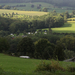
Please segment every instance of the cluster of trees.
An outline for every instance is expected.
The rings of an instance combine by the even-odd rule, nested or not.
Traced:
[[[16,10],[17,8],[15,7],[26,7],[26,5],[18,5],[14,6],[4,5],[0,5],[0,9],[11,9],[12,8]]]
[[[63,6],[68,6],[75,7],[75,3],[74,5],[75,1],[75,0],[0,0],[0,3],[22,3],[26,2],[24,3],[29,2],[44,2],[48,3],[53,4],[60,7]]]
[[[0,5],[0,9],[10,9],[11,7],[12,6],[6,5]]]
[[[18,34],[16,33],[30,32],[35,32],[37,28],[38,29],[46,28],[57,27],[61,27],[64,23],[64,17],[61,17],[63,16],[56,14],[58,13],[52,13],[54,14],[50,13],[49,14],[41,16],[26,16],[26,18],[24,19],[12,19],[8,18],[0,17],[0,31],[3,30],[4,31],[8,31],[10,33],[15,33]],[[9,15],[11,15],[15,14],[13,13],[11,14]],[[3,15],[5,15],[4,13]]]
[[[41,4],[38,4],[37,7],[37,9],[41,9]],[[36,6],[33,4],[30,6],[33,8]]]
[[[43,59],[52,59],[53,58],[54,59],[63,60],[67,58],[71,58],[71,57],[75,56],[75,45],[74,47],[75,43],[75,37],[67,35],[68,36],[65,36],[61,38],[56,40],[56,44],[52,43],[47,39],[45,37],[37,40],[34,42],[33,41],[31,38],[27,37],[21,38],[22,37],[17,37],[14,39],[9,38],[11,37],[6,37],[4,38],[0,37],[0,52],[3,53],[1,52],[5,53],[9,53],[7,54],[12,55],[13,52],[15,56],[25,55],[26,57],[26,55],[32,57],[30,58]]]
[[[13,8],[14,10],[18,10],[17,7],[26,7],[26,5],[18,5],[14,6],[4,5],[0,5],[0,9],[9,9]],[[42,11],[47,12],[48,10],[48,8],[44,8],[41,10],[41,4],[38,4],[37,7],[38,10],[39,8],[39,11]],[[32,4],[31,7],[32,8],[36,7]]]

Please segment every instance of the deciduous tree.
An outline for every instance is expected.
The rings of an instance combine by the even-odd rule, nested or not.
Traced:
[[[33,57],[34,53],[34,45],[32,39],[28,37],[24,37],[18,44],[17,48],[17,52],[20,52],[22,56],[23,55],[29,55],[27,56]]]

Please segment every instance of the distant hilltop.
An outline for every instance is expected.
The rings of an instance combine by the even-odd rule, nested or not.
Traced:
[[[53,4],[57,6],[68,6],[75,7],[75,0],[0,0],[0,3],[22,3],[26,2],[24,3],[28,2],[32,3],[33,2],[43,2]]]

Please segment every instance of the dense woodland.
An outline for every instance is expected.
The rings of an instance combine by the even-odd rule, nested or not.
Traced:
[[[29,2],[44,2],[48,3],[53,4],[56,6],[61,6],[59,7],[64,6],[69,6],[74,7],[75,5],[75,0],[0,0],[0,3],[16,3],[14,2],[18,3]]]

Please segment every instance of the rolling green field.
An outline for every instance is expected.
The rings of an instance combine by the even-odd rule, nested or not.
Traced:
[[[75,23],[71,22],[73,23],[69,22],[67,23],[66,23],[61,27],[55,28],[51,28],[53,32],[64,33],[75,33]],[[48,30],[48,28],[44,29],[41,30]]]
[[[38,59],[23,59],[23,58],[19,58],[19,57],[6,56],[8,55],[0,54],[0,66],[5,71],[5,75],[39,75],[38,73],[34,72],[35,69],[35,70],[38,64],[43,61],[45,61],[46,63],[50,63],[51,61],[50,60],[38,60]],[[66,68],[67,66],[74,66],[75,67],[75,63],[72,62],[63,62],[63,61],[61,61],[59,63],[62,67]],[[47,74],[40,74],[40,75],[47,75]],[[68,75],[71,75],[71,73],[68,73]],[[52,75],[56,75],[56,74],[52,74]],[[66,75],[66,72],[65,72],[65,75]],[[49,74],[48,74],[49,75]],[[58,74],[57,74],[58,75]],[[60,74],[59,75],[60,75]],[[74,75],[74,74],[73,75]]]
[[[48,13],[49,12],[45,12],[33,11],[26,11],[14,10],[10,10],[0,9],[0,14],[5,13],[12,13],[12,12],[20,14],[31,15],[33,16],[38,15],[38,16],[43,15]]]
[[[0,5],[8,5],[12,6],[21,5],[26,5],[26,7],[15,7],[20,10],[30,11],[34,10],[32,11],[39,11],[39,9],[37,9],[37,7],[40,3],[41,5],[41,9],[40,7],[41,10],[45,7],[50,9],[48,11],[50,12],[54,10],[56,10],[56,12],[60,13],[68,11],[70,13],[73,11],[71,10],[66,9],[69,8],[73,8],[71,7],[63,7],[59,8],[58,6],[54,7],[54,5],[48,3],[40,2],[34,2],[34,3],[0,3]],[[31,8],[31,5],[33,4],[34,6],[34,8]],[[11,9],[13,9],[12,7]]]

